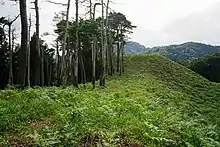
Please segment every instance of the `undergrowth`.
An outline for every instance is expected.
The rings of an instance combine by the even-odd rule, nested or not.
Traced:
[[[220,98],[220,85],[209,82],[195,73],[180,65],[158,55],[132,55],[126,56],[125,65],[126,73],[120,77],[108,78],[106,88],[96,88],[94,91],[89,84],[78,89],[71,87],[62,88],[54,87],[27,89],[20,91],[15,89],[0,91],[0,146],[17,146],[24,144],[27,146],[88,146],[119,146],[117,147],[130,146],[138,147],[145,146],[186,146],[190,147],[195,146],[220,146]]]

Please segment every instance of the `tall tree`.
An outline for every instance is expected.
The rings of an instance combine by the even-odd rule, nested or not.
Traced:
[[[92,48],[92,81],[93,89],[95,88],[96,74],[96,54],[97,40],[97,36],[93,35],[92,38],[91,46]],[[94,4],[93,15],[93,24],[95,21],[96,8],[98,5],[102,5],[100,3],[96,3]],[[91,5],[91,0],[90,1],[90,13],[91,13],[91,9],[92,3]],[[91,15],[93,14],[89,14]]]
[[[31,13],[30,13],[29,17],[29,21],[28,36],[28,42],[27,57],[27,81],[29,88],[31,84],[30,77],[30,39],[31,25]]]
[[[105,44],[104,40],[105,42],[104,36],[105,38],[104,33],[104,0],[101,1],[102,7],[102,11],[101,26],[101,47],[100,51],[101,61],[101,69],[100,82],[100,86],[104,86],[105,85],[104,81],[105,83],[104,79],[105,77],[104,73],[105,75],[105,49],[104,42]]]
[[[26,0],[19,0],[20,13],[21,19],[21,47],[19,57],[19,62],[18,60],[19,66],[18,73],[17,84],[22,87],[26,86],[25,85],[26,72],[27,54],[26,56],[28,45],[27,43],[28,39],[28,29],[27,12],[27,7]]]
[[[36,40],[36,49],[37,53],[36,57],[37,59],[35,67],[35,85],[39,85],[43,86],[44,84],[44,69],[43,62],[44,64],[43,55],[42,57],[43,53],[43,52],[40,48],[40,44],[39,35],[40,37],[39,28],[39,11],[38,0],[35,0],[34,3],[36,18],[36,36],[35,34]]]
[[[75,57],[74,72],[74,85],[77,89],[78,87],[78,63],[79,57],[78,59],[79,44],[79,1],[77,0],[75,0],[76,14],[75,12],[76,25],[76,29],[75,38],[76,36],[75,45]]]
[[[62,52],[61,67],[61,79],[62,85],[66,85],[67,80],[67,76],[65,75],[66,73],[67,68],[66,63],[65,56],[66,58],[66,45],[68,33],[69,23],[69,18],[70,4],[71,0],[68,0],[66,14],[66,22],[65,20],[66,25],[65,23],[64,33],[62,45]]]
[[[9,44],[8,48],[9,46],[9,80],[8,84],[14,85],[13,84],[13,60],[12,62],[13,58],[12,60],[13,56],[12,58],[13,53],[12,42],[12,36],[11,38],[12,34],[12,24],[16,21],[19,16],[20,15],[16,16],[14,20],[10,21],[11,20],[5,21],[5,25],[9,26],[8,27]]]

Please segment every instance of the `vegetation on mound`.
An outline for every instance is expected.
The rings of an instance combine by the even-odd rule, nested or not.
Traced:
[[[202,77],[186,68],[163,57],[156,55],[131,55],[126,56],[125,67],[126,72],[124,76],[111,78],[106,84],[106,88],[96,88],[94,91],[90,85],[76,89],[72,87],[61,88],[55,87],[44,88],[26,89],[22,91],[15,90],[5,90],[0,92],[0,144],[4,145],[23,144],[41,146],[220,146],[220,98],[220,85],[208,81]]]
[[[210,81],[215,82],[220,82],[220,64],[219,66],[220,58],[220,54],[218,53],[219,54],[209,55],[208,55],[203,58],[193,60],[189,61],[182,62],[180,63],[187,67],[196,72]]]

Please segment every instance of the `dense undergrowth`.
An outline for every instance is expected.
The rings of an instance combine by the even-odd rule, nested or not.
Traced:
[[[125,69],[126,73],[120,77],[116,76],[109,79],[105,88],[98,88],[93,90],[89,84],[78,89],[71,87],[61,88],[55,87],[28,89],[21,91],[15,89],[0,91],[0,146],[18,146],[20,145],[29,146],[131,146],[135,147],[142,146],[220,146],[220,85],[206,80],[197,74],[180,65],[158,55],[131,55],[126,57],[125,64]]]

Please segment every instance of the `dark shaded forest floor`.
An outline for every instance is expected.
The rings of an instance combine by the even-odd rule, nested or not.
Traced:
[[[151,146],[220,146],[220,84],[212,83],[202,77],[186,68],[163,57],[156,55],[131,55],[126,57],[125,64],[125,69],[126,73],[120,77],[117,76],[107,79],[107,83],[106,88],[97,88],[93,91],[90,83],[85,86],[78,89],[72,87],[62,88],[54,87],[44,88],[28,89],[21,91],[15,90],[5,90],[0,92],[0,146],[88,146],[115,146],[119,147],[128,146],[132,147]]]

